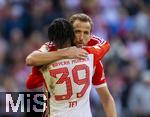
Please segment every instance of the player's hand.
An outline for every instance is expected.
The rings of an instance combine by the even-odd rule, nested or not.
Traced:
[[[88,54],[88,52],[81,48],[78,48],[74,46],[75,47],[70,47],[63,49],[65,57],[71,59],[77,58],[82,59],[86,58]]]

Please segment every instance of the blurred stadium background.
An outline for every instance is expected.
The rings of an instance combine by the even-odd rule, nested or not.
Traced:
[[[81,12],[85,13],[91,17],[94,21],[93,34],[101,37],[110,42],[111,48],[109,52],[103,60],[106,75],[109,88],[115,100],[117,109],[118,117],[150,117],[150,0],[0,0],[0,82],[0,92],[28,91],[25,87],[25,81],[27,77],[31,70],[31,68],[25,65],[25,59],[28,54],[34,50],[38,49],[41,45],[47,41],[47,25],[54,19],[60,17],[68,18],[70,16],[75,13]],[[94,88],[91,97],[91,105],[93,117],[105,117],[103,112],[102,107],[99,103],[99,99],[96,95]],[[27,116],[24,114],[14,114],[9,115],[8,112],[5,116],[10,117],[21,117]],[[0,108],[5,108],[5,103],[4,105],[3,99],[0,99]],[[0,117],[4,117],[3,112],[0,111]]]

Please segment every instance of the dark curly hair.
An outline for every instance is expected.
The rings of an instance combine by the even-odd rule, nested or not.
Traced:
[[[75,38],[75,36],[73,28],[71,23],[65,19],[61,18],[56,18],[58,19],[53,20],[49,26],[48,29],[48,35],[49,41],[54,43],[56,47],[56,48],[60,49],[68,46],[72,46],[74,45],[73,42]]]

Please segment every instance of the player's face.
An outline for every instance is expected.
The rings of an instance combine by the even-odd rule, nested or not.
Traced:
[[[74,42],[76,46],[81,47],[87,45],[88,41],[90,40],[91,26],[89,22],[84,22],[79,20],[75,20],[75,23],[74,21],[73,26],[75,34],[75,41]]]

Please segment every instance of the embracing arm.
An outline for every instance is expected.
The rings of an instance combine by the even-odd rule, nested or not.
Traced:
[[[96,89],[98,94],[100,97],[101,102],[102,104],[107,117],[117,117],[116,109],[114,100],[112,96],[109,91],[107,86],[103,86],[105,87],[98,88]]]
[[[56,51],[46,52],[35,51],[28,55],[26,59],[26,64],[29,66],[38,66],[51,63],[52,62],[62,59],[69,58],[83,58],[87,56],[87,52],[83,49],[75,47],[67,47],[69,48],[61,49]]]
[[[65,58],[65,54],[61,51],[55,52],[57,51],[49,52],[43,52],[35,51],[33,52],[27,56],[26,60],[26,64],[29,66],[38,66],[50,63],[56,60],[58,60],[62,58]]]

